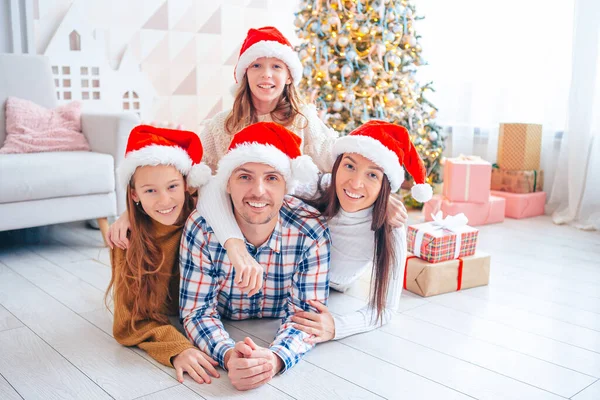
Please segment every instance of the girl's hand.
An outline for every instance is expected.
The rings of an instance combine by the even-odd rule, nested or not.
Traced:
[[[115,246],[123,250],[127,249],[129,245],[129,241],[127,237],[127,234],[131,226],[126,212],[124,212],[109,228],[107,232],[106,239],[107,244],[109,245],[111,249]]]
[[[248,292],[249,297],[253,296],[261,290],[263,285],[263,267],[248,253],[244,240],[232,238],[227,240],[224,247],[227,251],[227,254],[235,270],[235,282],[242,292]]]
[[[173,358],[172,363],[176,371],[177,380],[181,383],[183,383],[183,373],[187,372],[193,380],[200,384],[205,383],[210,384],[211,380],[209,374],[216,378],[221,377],[214,367],[218,366],[218,362],[214,360],[209,356],[196,348],[188,348]]]
[[[404,226],[408,220],[408,216],[407,211],[404,205],[401,200],[400,196],[392,193],[389,197],[387,211],[387,218],[388,222],[392,227],[397,228]]]
[[[303,340],[307,343],[314,344],[324,342],[331,340],[335,337],[335,325],[333,317],[326,306],[317,301],[309,300],[308,303],[319,311],[319,313],[307,312],[298,312],[292,316],[292,320],[295,324],[292,326],[295,328],[311,335],[312,336]]]

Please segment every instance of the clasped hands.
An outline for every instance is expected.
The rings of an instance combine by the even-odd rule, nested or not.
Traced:
[[[227,351],[224,358],[224,362],[228,371],[228,376],[232,384],[237,390],[243,391],[256,388],[267,383],[278,373],[283,369],[284,365],[282,359],[269,349],[256,345],[251,338],[247,337],[244,340],[236,343],[234,348]]]

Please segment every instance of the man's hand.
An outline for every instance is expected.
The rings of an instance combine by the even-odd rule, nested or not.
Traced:
[[[107,233],[106,240],[111,249],[115,246],[125,251],[129,246],[129,241],[127,237],[127,234],[131,226],[129,221],[127,212],[124,212],[109,228]]]
[[[235,270],[235,282],[242,292],[248,292],[249,297],[253,296],[261,290],[263,285],[263,267],[248,253],[244,240],[232,238],[226,241],[224,247],[227,251],[227,255]]]
[[[193,380],[200,384],[205,383],[210,384],[211,380],[209,374],[216,378],[220,377],[219,373],[216,371],[215,366],[218,366],[218,363],[205,353],[196,348],[190,348],[183,351],[172,359],[172,364],[176,371],[177,379],[180,383],[183,383],[183,373],[187,372]]]
[[[268,357],[263,357],[268,354],[263,353],[257,354],[255,350],[245,342],[248,340],[253,344],[255,348],[259,348],[248,338],[243,342],[236,343],[235,348],[227,352],[225,356],[225,363],[227,367],[229,379],[234,387],[238,390],[243,391],[253,389],[262,385],[270,381],[275,374],[273,363]],[[258,357],[251,357],[256,354]],[[271,352],[274,357],[278,357]],[[269,351],[268,349],[262,349]]]
[[[401,200],[400,196],[396,194],[391,194],[389,197],[387,211],[387,221],[392,227],[397,228],[404,226],[408,220],[408,216],[407,211],[404,205]]]

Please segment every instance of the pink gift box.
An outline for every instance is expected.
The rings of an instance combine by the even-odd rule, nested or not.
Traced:
[[[455,158],[449,158],[445,160],[444,167],[444,178],[443,193],[445,197],[452,201],[468,202],[475,203],[485,203],[489,202],[492,167],[490,163],[478,157],[472,156],[462,156]]]
[[[489,196],[488,202],[484,203],[462,202],[453,202],[441,195],[434,195],[431,200],[424,204],[423,213],[425,217],[425,221],[432,221],[431,214],[435,214],[440,210],[446,215],[456,215],[463,212],[467,217],[469,226],[476,226],[502,222],[504,221],[506,202],[503,197]]]
[[[492,191],[492,195],[504,198],[506,202],[505,216],[511,218],[519,219],[537,216],[544,214],[546,198],[546,193],[544,192],[527,193],[521,194],[498,191]]]

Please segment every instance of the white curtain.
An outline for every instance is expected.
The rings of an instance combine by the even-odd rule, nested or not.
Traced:
[[[558,163],[555,181],[548,204],[548,209],[553,212],[553,221],[558,224],[570,223],[582,229],[600,230],[600,0],[576,0],[573,44],[572,73],[566,129]]]
[[[478,155],[492,162],[496,160],[498,129],[501,122],[518,122],[539,123],[543,125],[542,157],[541,166],[545,174],[545,191],[551,193],[556,164],[566,123],[570,81],[574,0],[505,0],[501,1],[483,0],[422,0],[415,2],[418,14],[426,17],[416,25],[423,51],[423,56],[429,64],[421,69],[419,76],[420,81],[433,81],[436,92],[428,96],[439,109],[437,122],[443,126],[448,135],[446,156],[455,156],[461,153]]]

